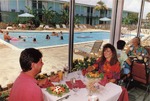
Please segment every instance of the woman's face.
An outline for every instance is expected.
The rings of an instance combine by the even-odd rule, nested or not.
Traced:
[[[110,48],[106,48],[104,52],[104,57],[107,59],[105,60],[110,60],[112,57],[112,52]]]

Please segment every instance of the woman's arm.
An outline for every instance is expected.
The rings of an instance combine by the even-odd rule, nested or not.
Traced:
[[[100,62],[100,58],[98,58],[98,60],[91,66],[87,66],[89,67],[85,70],[89,72],[95,70],[97,67],[98,69],[98,63]]]

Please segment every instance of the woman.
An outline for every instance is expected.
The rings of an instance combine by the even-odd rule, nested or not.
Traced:
[[[118,78],[119,80],[120,76],[120,64],[117,58],[117,54],[114,46],[108,43],[109,44],[105,44],[102,51],[102,55],[96,62],[93,66],[89,66],[87,69],[87,71],[90,71],[97,70],[104,73],[105,77],[111,82],[116,82]]]

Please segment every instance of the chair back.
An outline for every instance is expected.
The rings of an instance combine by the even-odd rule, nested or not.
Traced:
[[[149,56],[150,56],[150,46],[146,46],[144,47],[147,51]]]
[[[90,53],[98,53],[101,46],[103,42],[102,40],[99,40],[95,41],[95,42],[92,48]]]
[[[56,24],[56,28],[61,28],[59,24]]]
[[[67,28],[65,24],[62,24],[62,26],[63,28]]]
[[[148,72],[147,67],[145,63],[140,63],[136,61],[134,61],[132,62],[131,75],[132,79],[141,83],[146,84],[146,85],[150,83],[150,79],[149,70]]]
[[[75,28],[77,28],[78,30],[79,26],[75,24]]]

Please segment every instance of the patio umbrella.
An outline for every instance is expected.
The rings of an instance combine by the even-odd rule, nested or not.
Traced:
[[[34,17],[34,15],[28,13],[25,13],[18,15],[18,17],[23,19],[21,20],[25,22],[25,23],[29,20],[31,20],[29,19]]]
[[[106,27],[106,22],[112,21],[110,20],[112,19],[105,17],[101,18],[98,20],[105,22],[105,29]]]
[[[98,20],[103,21],[111,21],[111,19],[106,17],[102,17],[104,18],[101,18]]]
[[[18,17],[34,17],[34,15],[28,13],[25,13],[18,15]]]

